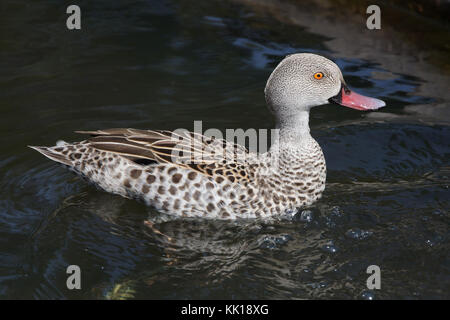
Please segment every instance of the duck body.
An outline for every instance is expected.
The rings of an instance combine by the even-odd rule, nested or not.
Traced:
[[[148,158],[129,157],[129,150],[121,154],[107,150],[114,143],[113,148],[120,148],[118,143],[122,144],[122,151],[133,141],[150,139],[167,144],[171,141],[178,143],[168,132],[130,129],[113,129],[104,131],[88,132],[94,137],[80,142],[52,147],[33,147],[51,159],[61,163],[99,188],[124,197],[143,200],[146,204],[168,214],[183,217],[204,217],[218,219],[257,218],[268,218],[281,215],[297,208],[309,205],[319,199],[325,187],[326,171],[325,161],[321,148],[313,138],[296,149],[275,145],[264,155],[251,154],[235,145],[227,144],[232,151],[239,150],[247,153],[240,159],[230,159],[225,162],[202,163],[194,166],[186,166],[180,163],[165,162],[161,160],[148,164],[141,164],[139,160]],[[207,142],[209,137],[201,137]]]
[[[63,143],[53,147],[32,147],[47,157],[62,164],[103,190],[129,198],[141,199],[148,205],[168,214],[184,217],[203,217],[216,219],[267,218],[276,217],[312,204],[320,198],[325,188],[326,166],[323,153],[319,145],[309,133],[309,111],[311,107],[326,103],[332,98],[367,109],[374,109],[384,105],[381,100],[365,97],[369,102],[352,101],[338,67],[328,59],[312,54],[297,54],[285,58],[274,71],[267,82],[265,93],[269,108],[275,116],[278,130],[275,141],[268,152],[260,154],[248,152],[244,147],[219,139],[213,139],[196,133],[130,129],[113,129],[81,132],[92,137],[77,143]],[[332,80],[324,92],[320,91],[321,82],[314,78],[318,72]],[[313,88],[305,92],[309,82],[320,87],[314,96]]]

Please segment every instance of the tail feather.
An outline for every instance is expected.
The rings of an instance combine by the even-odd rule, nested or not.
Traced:
[[[34,146],[28,146],[31,148],[39,152],[48,158],[54,161],[61,163],[65,165],[72,166],[72,162],[64,155],[60,153],[55,151],[52,147]]]

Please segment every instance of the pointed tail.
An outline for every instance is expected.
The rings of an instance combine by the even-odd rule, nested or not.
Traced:
[[[48,158],[54,161],[61,163],[65,165],[71,166],[73,165],[69,158],[67,156],[56,150],[59,147],[53,147],[33,146],[27,146],[39,152]]]

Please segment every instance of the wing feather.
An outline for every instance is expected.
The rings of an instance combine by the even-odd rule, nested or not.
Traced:
[[[247,166],[243,165],[249,153],[243,146],[231,143],[223,139],[216,139],[185,130],[174,132],[162,130],[145,130],[126,128],[114,128],[105,130],[87,131],[75,131],[78,133],[92,135],[86,141],[93,147],[99,150],[111,152],[121,155],[131,160],[137,161],[143,159],[153,160],[160,163],[171,163],[183,167],[187,167],[208,176],[220,176],[234,182],[241,182],[248,179]]]

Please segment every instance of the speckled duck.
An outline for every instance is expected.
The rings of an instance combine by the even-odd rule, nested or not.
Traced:
[[[79,132],[92,136],[84,141],[72,143],[61,142],[52,147],[31,147],[49,158],[66,166],[103,190],[130,198],[137,198],[165,213],[185,217],[203,217],[219,219],[254,218],[271,218],[312,204],[320,198],[325,188],[326,174],[326,164],[321,148],[310,134],[309,123],[310,108],[332,102],[359,110],[374,110],[385,106],[384,101],[360,95],[348,89],[338,66],[327,58],[311,53],[299,53],[288,56],[277,66],[268,79],[265,90],[266,103],[276,119],[278,135],[268,152],[260,154],[248,152],[245,148],[222,140],[201,136],[195,133],[177,133],[168,131],[127,129],[122,128]]]

